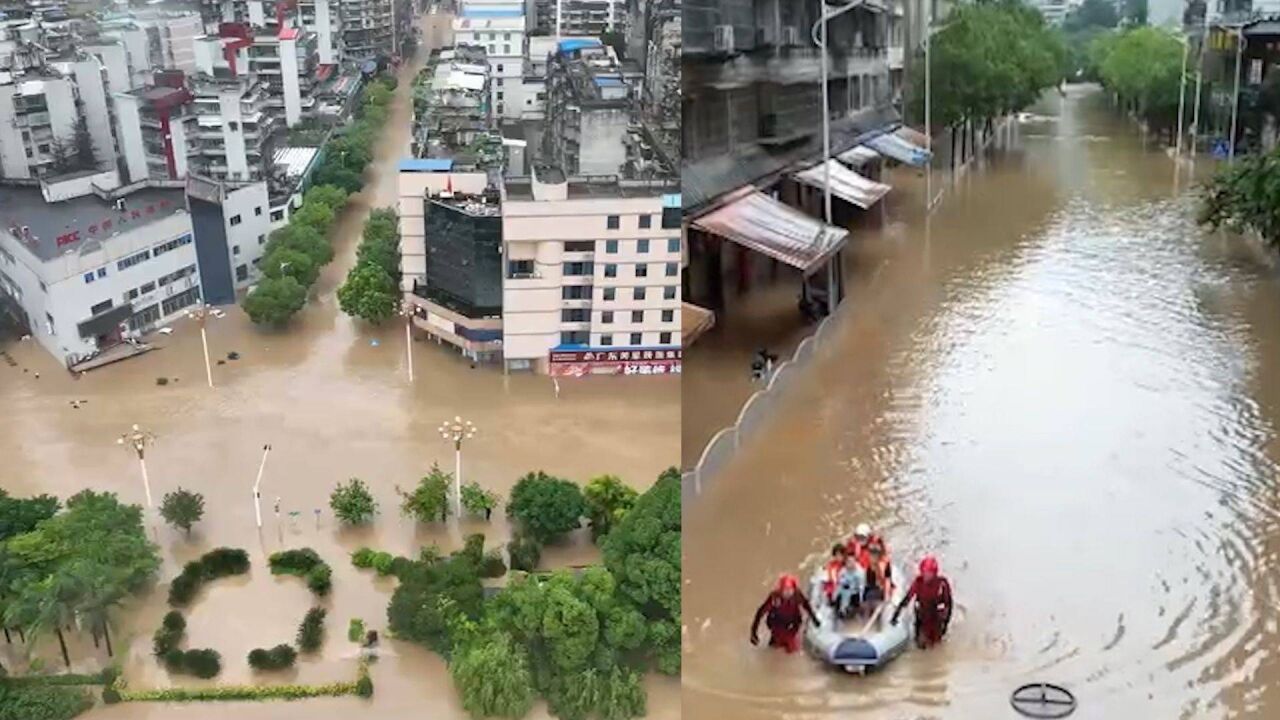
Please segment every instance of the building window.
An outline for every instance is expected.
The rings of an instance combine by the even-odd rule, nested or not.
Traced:
[[[271,222],[278,222],[284,220],[284,211],[282,210],[272,211],[270,218]]]
[[[652,216],[647,214],[643,214],[638,216],[638,227],[641,229],[647,229],[651,228],[652,222]]]
[[[504,51],[503,54],[506,55],[510,55],[511,53],[511,46],[508,44],[504,44],[503,49],[504,47]]]
[[[594,241],[567,241],[564,245],[564,252],[593,252],[595,247]]]
[[[497,82],[497,86],[499,87],[503,87],[503,79],[498,77]],[[502,95],[500,91],[499,95],[499,99],[501,99]]]
[[[670,229],[679,228],[682,215],[681,208],[664,208],[663,210],[661,227],[665,229]]]
[[[521,279],[534,277],[534,260],[513,260],[508,262],[508,273],[507,277],[510,279]]]
[[[630,342],[631,346],[641,346],[643,342],[643,338],[642,333],[635,332],[637,333],[631,333],[630,338]]]
[[[243,281],[247,280],[248,276],[248,267],[244,264],[240,264],[236,269],[236,281]]]
[[[677,290],[677,286],[665,286],[664,289],[664,299],[671,300],[676,298]]]
[[[122,271],[128,268],[150,259],[151,255],[150,250],[145,250],[125,258],[117,262],[117,267],[118,271]]]
[[[233,256],[238,256],[240,253],[240,246],[234,244],[233,249]]]
[[[632,323],[644,323],[644,311],[640,310],[632,311],[631,318]]]
[[[617,277],[617,264],[606,264],[604,267],[604,276],[608,278],[613,278]]]
[[[241,217],[238,213],[230,218],[230,225],[235,226],[239,225],[242,221]]]
[[[646,287],[634,287],[633,290],[633,300],[644,300],[646,296]]]
[[[591,286],[587,285],[573,285],[562,287],[562,299],[569,300],[585,300],[589,299],[589,293]]]
[[[637,240],[636,249],[637,254],[646,254],[650,252],[650,241],[647,239],[642,239]]]
[[[99,279],[107,277],[107,269],[104,267],[97,269],[96,274]]]
[[[108,299],[101,302],[91,307],[90,312],[91,316],[97,315],[112,308],[114,304],[112,300]]]
[[[607,218],[607,228],[613,230],[620,229],[620,216],[616,215],[608,215]]]
[[[261,206],[257,206],[256,208],[255,206],[255,216],[261,216],[263,213],[263,209]]]
[[[124,301],[129,302],[135,299],[139,296],[139,292],[137,288],[135,288],[128,291],[124,296]]]
[[[589,343],[589,333],[586,331],[566,331],[561,333],[561,345],[585,345]]]
[[[670,345],[672,341],[672,332],[661,332],[659,335],[659,345]]]
[[[665,273],[667,277],[673,277],[677,276],[678,272],[678,267],[677,263],[667,263],[665,267]]]
[[[601,336],[600,342],[601,346],[613,346],[613,338],[611,334],[605,334]]]
[[[602,324],[612,324],[614,321],[614,313],[611,311],[603,311],[601,315],[601,320]]]
[[[492,41],[496,39],[496,33],[488,33],[487,39]]]
[[[647,269],[647,264],[640,263],[635,266],[635,277],[639,278],[643,278],[648,276]]]
[[[667,249],[669,253],[680,253],[680,238],[668,238],[668,244]]]
[[[616,254],[618,251],[618,241],[614,240],[607,240],[606,243],[606,253],[611,254]]]
[[[610,288],[604,288],[603,291],[602,300],[607,301],[614,301],[616,298],[616,288],[608,287]]]
[[[667,309],[662,311],[661,319],[663,323],[670,323],[674,321],[674,310]]]
[[[94,282],[95,278],[94,273],[90,272],[84,274],[83,278],[85,283],[88,284]]]
[[[504,100],[504,93],[503,91],[499,91],[496,93],[498,101],[501,102]]]
[[[497,105],[497,113],[500,115],[505,114],[505,106],[502,102]]]
[[[258,237],[258,242],[259,246],[261,246],[265,244],[266,236],[265,234],[260,234]]]
[[[563,264],[563,273],[567,276],[587,276],[594,274],[594,263],[590,262],[567,262]],[[532,261],[528,261],[532,268]]]
[[[577,309],[566,309],[562,310],[562,322],[588,322],[587,310],[579,308]]]
[[[140,286],[139,291],[141,295],[145,295],[152,292],[156,289],[156,284],[153,280]]]
[[[502,73],[504,69],[504,67],[501,63],[496,66],[498,73]]]
[[[510,41],[511,37],[511,33],[507,32],[503,32],[503,40],[506,41]]]

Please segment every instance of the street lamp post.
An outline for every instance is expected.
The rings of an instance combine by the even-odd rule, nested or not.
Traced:
[[[206,330],[206,323],[208,312],[208,308],[203,303],[199,303],[188,312],[188,316],[198,320],[202,342],[208,387],[212,388],[213,386],[209,353]]]
[[[460,519],[462,514],[461,503],[461,455],[463,442],[475,436],[477,430],[473,423],[464,420],[456,415],[455,418],[442,424],[440,430],[443,438],[453,442],[455,447],[454,501],[455,507],[455,516]]]
[[[1237,31],[1236,38],[1236,58],[1235,71],[1234,98],[1232,107],[1228,162],[1233,164],[1236,152],[1236,139],[1240,98],[1240,91],[1242,64],[1242,58],[1245,40],[1242,29]]]
[[[412,336],[411,329],[412,325],[413,309],[412,305],[408,303],[404,303],[401,308],[400,313],[405,319],[406,351],[409,383],[414,383],[412,348]]]
[[[155,436],[148,431],[142,429],[135,423],[129,432],[122,434],[117,440],[118,445],[131,449],[135,452],[139,462],[144,488],[149,516],[153,508],[153,502],[145,460],[145,452],[147,447],[154,443]]]
[[[265,468],[268,454],[272,448],[270,444],[263,445],[263,453],[262,458],[253,489],[256,522],[259,529],[263,527],[260,505],[260,486]]]

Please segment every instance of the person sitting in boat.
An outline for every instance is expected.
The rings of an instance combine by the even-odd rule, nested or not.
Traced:
[[[914,599],[915,633],[917,645],[921,648],[926,648],[940,642],[947,630],[952,613],[953,603],[951,588],[948,580],[939,574],[939,563],[933,555],[926,555],[920,562],[919,573],[911,584],[909,589],[896,608],[891,622],[896,625],[900,614],[909,601]]]
[[[832,548],[831,557],[824,569],[823,590],[827,601],[834,607],[837,592],[847,557],[846,547],[842,544],[837,544]]]
[[[816,626],[820,625],[808,600],[800,590],[796,576],[787,574],[780,577],[776,587],[766,598],[756,612],[751,627],[750,642],[754,645],[759,644],[758,627],[761,620],[767,616],[766,624],[771,634],[769,646],[783,648],[789,653],[793,653],[800,649],[800,631],[805,613]]]
[[[862,567],[869,570],[871,562],[870,551],[871,547],[879,547],[882,554],[887,558],[889,553],[883,537],[873,531],[868,523],[860,523],[855,529],[854,536],[846,543],[846,552],[857,558]]]
[[[866,571],[867,577],[867,586],[864,595],[864,603],[869,607],[874,607],[888,598],[892,595],[893,585],[890,562],[883,544],[871,542],[867,549],[869,564]]]
[[[861,565],[856,557],[845,554],[845,563],[840,574],[836,592],[834,606],[837,617],[846,618],[855,614],[861,607],[866,586],[866,571]]]

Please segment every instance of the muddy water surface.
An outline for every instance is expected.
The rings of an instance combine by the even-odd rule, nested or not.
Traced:
[[[213,367],[215,389],[206,388],[199,334],[192,320],[178,322],[161,350],[72,379],[31,341],[4,344],[19,367],[0,364],[0,401],[6,424],[0,435],[0,486],[18,494],[49,492],[65,497],[84,487],[112,490],[129,502],[145,502],[137,460],[114,441],[135,422],[158,435],[147,461],[155,500],[179,485],[205,494],[206,514],[189,538],[158,522],[154,532],[165,559],[160,587],[115,616],[116,649],[132,687],[199,684],[199,680],[169,677],[150,655],[150,637],[165,609],[167,584],[184,562],[215,546],[244,547],[253,562],[249,577],[216,581],[188,610],[188,645],[218,648],[225,660],[220,682],[321,682],[355,677],[355,646],[345,640],[348,619],[357,617],[382,630],[392,583],[351,567],[347,554],[364,544],[405,555],[430,542],[452,551],[467,532],[487,532],[492,545],[505,541],[510,532],[502,518],[445,526],[417,526],[399,516],[395,485],[410,486],[435,462],[452,471],[454,449],[438,436],[439,423],[458,414],[475,423],[480,433],[464,448],[463,475],[503,494],[526,471],[541,469],[581,481],[609,472],[644,488],[679,459],[679,379],[600,378],[563,383],[558,400],[548,379],[472,367],[447,349],[419,341],[414,346],[415,384],[408,384],[403,325],[373,330],[338,312],[333,292],[352,263],[361,225],[370,208],[395,204],[395,163],[407,152],[411,67],[405,69],[367,187],[339,220],[334,233],[337,258],[326,270],[309,305],[283,333],[260,332],[235,308],[209,323],[209,343],[215,360],[235,350],[242,358]],[[94,710],[91,718],[277,718],[281,717],[342,718],[371,711],[381,717],[464,717],[442,660],[415,645],[390,641],[373,671],[376,692],[371,704],[354,699],[315,700],[300,704],[127,704]],[[290,641],[312,597],[298,579],[271,577],[265,557],[280,548],[312,546],[334,567],[334,591],[328,600],[328,638],[322,650],[288,673],[254,676],[244,659],[249,649]],[[334,484],[358,475],[371,485],[381,513],[369,529],[338,528],[326,503]],[[650,716],[679,717],[679,691],[674,680],[650,678]],[[599,557],[587,537],[578,537],[543,556],[549,567],[591,562]],[[108,658],[85,638],[72,637],[71,652],[75,669],[97,669]],[[273,445],[262,484],[264,528],[256,529],[251,490],[265,443]],[[49,668],[61,667],[55,644],[38,649]],[[8,666],[20,653],[16,645],[0,647]],[[174,380],[166,388],[155,385],[157,376]],[[281,518],[272,513],[279,497]]]
[[[775,413],[700,499],[685,505],[686,718],[1012,718],[1007,696],[1019,684],[1041,680],[1068,685],[1080,698],[1079,718],[1260,718],[1280,716],[1280,591],[1275,582],[1280,535],[1275,429],[1280,411],[1280,279],[1246,244],[1195,227],[1195,204],[1165,153],[1148,149],[1084,87],[1039,109],[1049,118],[1020,126],[1015,148],[959,185],[925,224],[915,202],[899,203],[882,233],[862,233],[853,243],[850,312]],[[955,587],[960,608],[946,644],[933,652],[909,652],[880,674],[863,679],[833,672],[806,657],[755,650],[746,643],[751,612],[779,573],[812,568],[830,545],[864,520],[883,528],[897,557],[911,565],[925,551],[937,552]],[[734,370],[708,354],[706,367],[690,357],[688,376]],[[899,195],[919,198],[916,178],[898,176]]]

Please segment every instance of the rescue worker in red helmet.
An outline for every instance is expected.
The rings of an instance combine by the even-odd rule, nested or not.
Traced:
[[[940,642],[947,630],[952,613],[953,605],[952,591],[948,580],[939,574],[939,563],[933,555],[926,555],[919,564],[919,572],[895,610],[891,622],[896,626],[900,614],[909,601],[914,600],[915,634],[917,647],[926,648]]]
[[[809,601],[800,590],[797,577],[785,573],[779,579],[776,587],[769,594],[756,612],[751,627],[750,641],[754,645],[759,644],[758,627],[762,618],[766,618],[766,624],[771,634],[769,646],[783,648],[790,654],[800,649],[800,631],[805,613],[815,625],[819,625]]]

